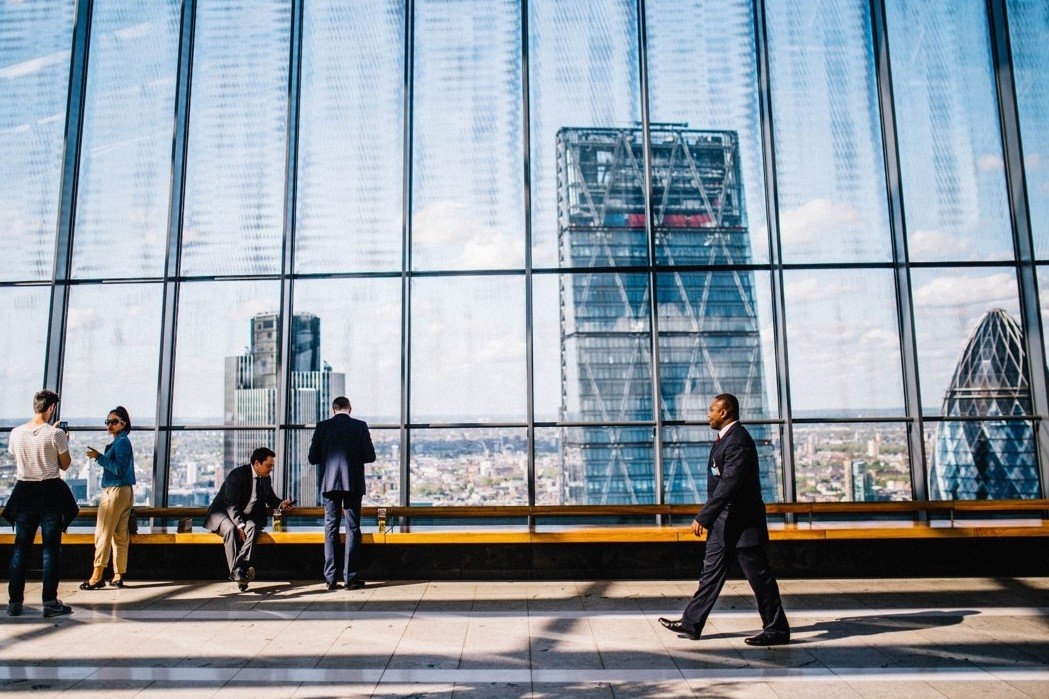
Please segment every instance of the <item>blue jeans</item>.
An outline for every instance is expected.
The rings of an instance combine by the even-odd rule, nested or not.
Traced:
[[[62,519],[59,513],[42,513],[20,512],[15,520],[15,542],[10,561],[9,584],[9,601],[19,603],[24,602],[27,558],[38,528],[42,531],[42,602],[47,603],[57,599],[61,551]]]
[[[341,510],[345,513],[346,528],[343,579],[348,583],[357,578],[361,545],[361,528],[360,530],[362,494],[354,494],[342,492],[334,492],[322,496],[324,511],[325,532],[324,551],[325,560],[324,567],[324,578],[329,583],[336,581],[335,547],[338,542]]]

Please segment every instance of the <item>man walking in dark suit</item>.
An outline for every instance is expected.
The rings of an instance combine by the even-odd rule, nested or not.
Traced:
[[[692,640],[698,639],[727,577],[732,560],[736,559],[756,596],[763,627],[762,633],[745,639],[747,645],[770,646],[788,644],[790,637],[790,628],[782,605],[777,582],[771,570],[764,546],[768,540],[765,506],[761,496],[757,450],[749,433],[739,422],[739,402],[732,394],[721,394],[714,398],[708,409],[708,423],[718,433],[708,464],[708,499],[692,524],[692,531],[697,537],[708,531],[705,557],[697,591],[678,620],[660,618],[659,622],[668,629]]]
[[[314,432],[308,456],[309,462],[319,466],[319,481],[325,515],[324,576],[329,590],[336,590],[339,584],[336,578],[335,549],[339,537],[340,517],[345,513],[346,525],[343,576],[347,590],[363,589],[365,582],[358,575],[361,544],[360,516],[362,499],[365,491],[364,464],[375,462],[376,456],[367,424],[350,416],[351,404],[347,398],[339,396],[332,403],[333,417],[318,423]]]
[[[243,465],[232,470],[226,478],[208,511],[205,524],[208,529],[222,536],[231,580],[237,583],[240,591],[246,591],[255,574],[255,568],[251,565],[253,548],[258,534],[264,527],[269,513],[277,507],[283,513],[292,509],[292,500],[282,500],[274,493],[270,476],[275,465],[275,452],[262,446],[252,452],[250,465]]]

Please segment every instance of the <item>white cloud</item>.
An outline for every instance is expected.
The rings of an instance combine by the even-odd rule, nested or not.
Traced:
[[[848,291],[845,287],[837,284],[829,284],[817,277],[810,277],[786,284],[785,293],[787,303],[791,305],[818,302]]]
[[[486,226],[471,215],[469,208],[462,203],[450,200],[442,200],[421,209],[413,219],[413,242],[422,247],[441,248],[442,263],[450,268],[471,269],[503,268],[521,264],[522,246],[501,230]]]
[[[1004,170],[1004,162],[1000,155],[992,154],[987,154],[980,157],[977,161],[977,166],[980,171],[999,171]]]
[[[833,201],[825,198],[815,198],[796,208],[782,211],[780,217],[781,236],[784,243],[796,245],[810,244],[818,241],[829,235],[837,234],[843,228],[856,226],[862,222],[862,217],[859,211],[852,205]]]
[[[1030,170],[1034,170],[1039,168],[1041,164],[1041,157],[1039,153],[1031,153],[1024,158],[1025,169]]]
[[[936,229],[929,230],[918,230],[908,235],[908,252],[915,257],[926,258],[942,258],[946,255],[951,257],[968,256],[971,249],[971,239],[953,236]]]
[[[916,290],[914,294],[914,301],[917,306],[929,308],[950,308],[973,305],[986,309],[1002,306],[1011,307],[1016,305],[1016,280],[1013,275],[1006,273],[996,273],[984,277],[964,276],[947,276],[934,278]]]

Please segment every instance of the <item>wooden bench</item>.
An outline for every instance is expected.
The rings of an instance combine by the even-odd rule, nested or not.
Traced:
[[[695,542],[690,522],[700,505],[674,505],[552,506],[504,506],[362,507],[362,520],[379,530],[363,533],[364,544],[514,544]],[[771,540],[780,541],[917,538],[926,539],[992,537],[1049,537],[1049,499],[1034,500],[900,502],[813,502],[768,504]],[[160,524],[132,536],[133,545],[219,544],[220,537],[199,527],[194,531],[178,531],[178,527]],[[322,544],[323,533],[319,528],[285,524],[285,531],[260,533],[260,544]],[[166,507],[135,507],[136,517],[173,521],[204,518],[206,508]],[[405,521],[446,520],[521,520],[520,525],[479,523],[456,528],[446,526],[418,527]],[[543,520],[566,518],[581,520],[652,517],[653,523],[606,524],[542,524]],[[66,532],[62,543],[87,545],[94,544],[91,531]],[[322,519],[324,510],[319,507],[296,508],[291,518]],[[97,508],[82,508],[79,520],[86,527],[95,516]],[[962,519],[989,514],[1009,514],[1010,519]],[[825,521],[825,517],[867,517],[860,521]],[[0,533],[0,544],[13,544],[14,533]],[[929,515],[941,515],[941,521],[925,521]],[[804,520],[799,523],[791,522],[788,516]]]

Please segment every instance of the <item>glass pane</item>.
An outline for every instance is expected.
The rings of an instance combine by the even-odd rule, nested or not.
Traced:
[[[558,150],[558,132],[565,127],[578,127],[577,133],[604,128],[621,129],[635,141],[632,146],[640,150],[635,126],[641,119],[639,92],[636,3],[630,0],[579,0],[571,2],[556,0],[533,0],[528,3],[529,19],[530,162],[532,181],[531,206],[534,265],[540,268],[575,264],[562,257],[561,233],[570,223],[560,218],[568,214],[560,209],[567,184],[558,174],[568,177],[569,170],[560,171],[567,153]],[[631,246],[616,250],[617,264],[631,263]],[[596,220],[596,225],[604,225],[603,220]]]
[[[174,389],[174,423],[181,425],[244,425],[275,424],[275,399],[277,380],[277,335],[279,328],[279,283],[272,281],[214,282],[184,283],[180,289]]]
[[[80,277],[156,277],[163,273],[171,181],[172,124],[176,87],[181,2],[174,0],[136,4],[115,0],[99,0],[93,4],[89,69],[86,89],[73,264],[73,275]]]
[[[667,426],[663,432],[663,461],[665,501],[672,504],[700,503],[707,501],[707,466],[711,449],[717,433],[707,426]],[[752,412],[741,405],[741,418],[757,447],[762,498],[767,502],[782,502],[781,463],[781,428],[776,425],[748,423]]]
[[[0,374],[0,502],[6,502],[15,483],[15,462],[8,448],[9,429],[28,421],[32,415],[33,394],[42,388],[45,356],[50,293],[50,287],[0,287],[0,328],[18,328],[18,332],[0,332]]]
[[[174,507],[185,506],[208,507],[221,486],[227,474],[234,468],[248,462],[251,452],[256,448],[265,446],[274,449],[274,430],[253,430],[223,431],[216,430],[198,431],[175,431],[171,436],[168,505]],[[273,486],[276,493],[283,494],[283,465],[279,463],[273,474]]]
[[[524,505],[528,502],[527,475],[527,434],[524,428],[467,428],[451,429],[411,430],[410,505]]]
[[[414,114],[412,243],[415,269],[477,269],[524,267],[524,215],[520,11],[517,0],[470,0],[452,3],[435,0],[420,0],[415,3]]]
[[[912,270],[915,321],[923,413],[929,415],[1008,415],[1031,414],[1028,364],[1021,326],[1015,273],[1004,269],[953,270],[949,269]],[[1015,404],[1010,398],[1001,403],[987,394],[989,387],[1003,389],[1007,394],[1015,392]],[[967,398],[963,394],[973,389],[978,391]]]
[[[189,124],[182,262],[183,275],[274,273],[280,270],[284,212],[290,7],[289,0],[201,0],[196,9],[191,116]]]
[[[1044,333],[1045,329],[1049,328],[1049,267],[1040,266],[1036,268],[1037,270],[1037,280],[1039,292],[1039,304],[1042,327]],[[1049,366],[1049,343],[1043,343],[1046,354],[1045,360]]]
[[[402,0],[350,3],[337,0],[310,0],[304,9],[300,116],[299,120],[296,266],[299,271],[317,272],[400,270],[402,227],[404,9]]]
[[[788,271],[784,273],[787,336],[792,405],[796,417],[850,417],[902,415],[904,411],[901,359],[893,275],[890,270]]]
[[[50,287],[1,287],[0,292],[0,327],[19,331],[0,333],[0,395],[0,426],[13,427],[27,421],[32,415],[33,394],[43,387],[43,379],[50,304]]]
[[[411,421],[522,421],[526,419],[524,279],[518,276],[415,278],[412,283],[411,366]]]
[[[653,420],[651,357],[651,333],[648,274],[582,273],[561,276],[556,316],[547,289],[543,289],[547,302],[535,308],[547,313],[546,320],[535,324],[536,381],[553,382],[553,373],[548,366],[539,372],[540,361],[560,368],[558,413],[561,421],[609,422]],[[559,347],[559,356],[553,356],[552,347]],[[549,394],[549,388],[543,388],[543,394]]]
[[[886,6],[909,253],[913,261],[1011,259],[1013,255],[997,105],[984,0],[960,0],[940,3],[921,0],[888,0]]]
[[[163,288],[161,284],[74,285],[70,291],[62,385],[62,418],[72,425],[100,426],[110,410],[120,404],[127,409],[135,426],[155,425]]]
[[[48,279],[52,276],[62,162],[65,136],[64,132],[74,13],[73,0],[55,0],[48,2],[0,2],[0,280]]]
[[[740,401],[742,413],[750,420],[762,420],[777,417],[775,353],[772,321],[770,280],[767,273],[743,272],[665,273],[658,275],[660,385],[664,419],[705,422],[710,400],[719,393],[733,393]]]
[[[1034,426],[1031,422],[1019,420],[1002,421],[948,421],[937,423],[925,423],[925,446],[931,460],[929,475],[929,498],[935,500],[1010,499],[1036,498],[1040,496],[1039,478]]]
[[[319,352],[300,359],[301,351],[297,343],[294,373],[325,370],[338,377],[339,390],[332,389],[331,397],[322,400],[317,419],[305,414],[297,420],[293,404],[291,423],[296,424],[311,424],[330,416],[330,399],[343,394],[351,400],[354,415],[369,422],[400,423],[401,329],[401,282],[399,278],[383,279],[302,280],[296,283],[294,297],[297,317],[313,317],[318,324]]]
[[[588,427],[560,427],[562,484],[561,501],[552,504],[603,505],[626,504],[652,504],[656,503],[654,460],[655,462],[654,427]]]
[[[1020,120],[1029,214],[1037,255],[1041,259],[1049,258],[1049,53],[1045,49],[1049,44],[1049,5],[1043,0],[1007,0],[1008,16],[1013,62],[1013,77]]]
[[[78,431],[74,429],[70,433],[70,452],[73,462],[64,477],[80,505],[98,506],[102,492],[101,480],[102,470],[96,462],[87,458],[86,450],[88,446],[104,451],[105,445],[111,442],[112,438],[102,430]],[[137,429],[139,423],[133,414],[132,417],[133,428],[129,435],[133,450],[135,477],[134,494],[134,503],[138,505],[152,505],[153,489],[153,467],[155,447],[155,432],[151,429],[145,430]]]
[[[682,139],[670,135],[683,133],[675,128],[653,129],[654,201],[661,258],[669,258],[680,264],[693,264],[687,252],[718,249],[701,247],[711,235],[742,239],[732,258],[737,264],[750,261],[751,252],[758,262],[768,261],[768,253],[754,38],[753,5],[749,0],[682,0],[646,4],[648,57],[649,103],[652,124],[681,124],[696,130],[721,129],[712,133],[715,143],[703,151],[724,149],[726,162],[734,164],[712,180],[705,176],[697,188],[690,172],[701,162],[682,146]],[[678,192],[672,187],[664,200],[662,171],[674,178]],[[687,228],[726,228],[718,233],[706,229],[701,237]]]
[[[370,432],[377,459],[375,463],[365,465],[366,492],[363,502],[364,506],[394,506],[399,504],[400,431],[392,429],[376,429],[371,426],[371,421],[367,416],[359,415],[355,404],[353,410],[354,416],[369,422]],[[308,453],[313,433],[313,428],[288,430],[285,434],[288,457],[287,463],[288,483],[285,496],[297,500],[298,507],[313,507],[322,505],[318,489],[318,467],[308,464]]]
[[[891,240],[888,229],[886,193],[869,6],[867,0],[841,0],[834,2],[812,2],[808,0],[776,0],[766,3],[771,79],[782,250],[784,262],[878,261],[891,259]]]
[[[803,502],[831,502],[910,501],[912,497],[906,424],[889,423],[794,424],[795,473],[797,500]]]

